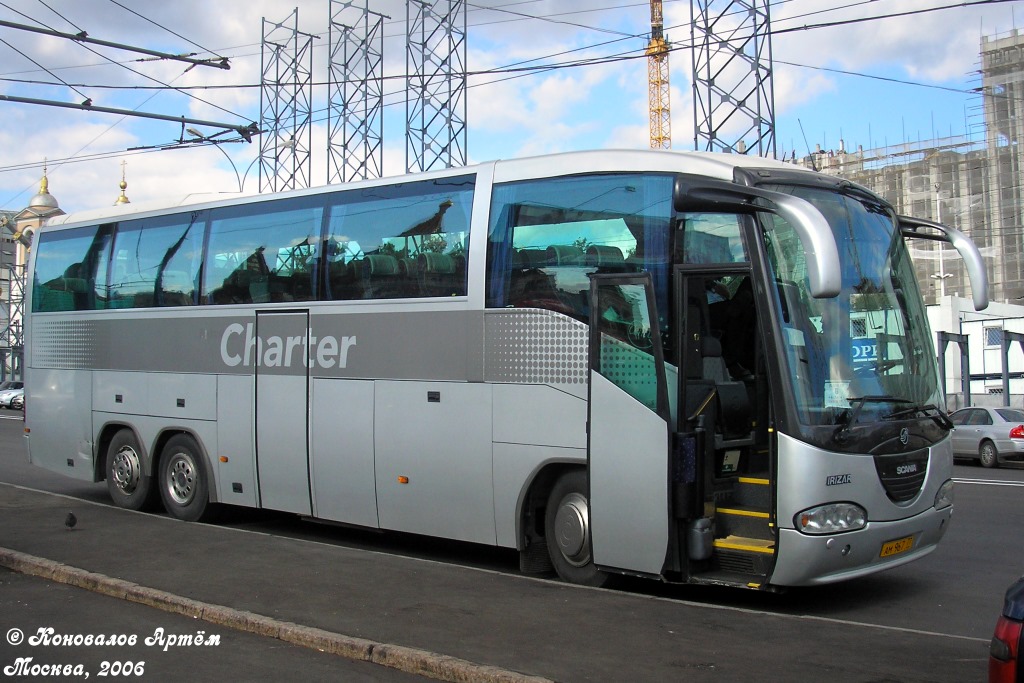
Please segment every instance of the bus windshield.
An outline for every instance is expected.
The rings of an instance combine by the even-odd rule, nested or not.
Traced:
[[[839,249],[843,285],[838,297],[817,299],[809,295],[805,255],[793,228],[776,216],[764,216],[764,237],[776,287],[780,341],[788,367],[798,420],[805,426],[845,425],[854,419],[861,423],[918,414],[941,404],[936,358],[912,263],[891,209],[866,195],[799,186],[777,185],[766,189],[792,194],[811,202],[828,220]]]

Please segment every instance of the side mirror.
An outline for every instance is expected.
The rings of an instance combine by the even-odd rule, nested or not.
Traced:
[[[841,289],[841,271],[837,244],[830,226],[822,214],[811,203],[795,196],[698,176],[679,174],[675,179],[673,200],[676,211],[700,213],[728,213],[751,215],[761,212],[773,213],[781,217],[794,228],[805,251],[811,295],[816,298],[829,298],[837,296]]]
[[[918,238],[951,243],[963,259],[970,280],[975,310],[980,311],[988,307],[989,301],[987,272],[979,250],[972,240],[956,229],[936,222],[899,215],[899,227],[904,238]],[[922,228],[934,230],[940,234],[918,232]]]

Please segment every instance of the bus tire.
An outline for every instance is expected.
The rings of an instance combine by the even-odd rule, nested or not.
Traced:
[[[109,494],[115,505],[122,508],[140,511],[153,509],[158,499],[153,477],[146,475],[140,447],[134,433],[128,429],[120,429],[113,437],[108,447],[105,462],[105,477]]]
[[[983,467],[990,468],[998,466],[998,452],[992,441],[984,441],[981,445],[979,451],[979,457],[980,463]]]
[[[589,505],[587,497],[587,476],[583,470],[574,470],[564,474],[557,480],[548,497],[545,515],[545,537],[549,555],[559,577],[570,583],[598,587],[605,585],[610,577],[595,566],[592,560],[589,521]]]
[[[212,516],[214,508],[209,499],[209,488],[202,453],[193,438],[184,434],[178,434],[170,438],[161,452],[159,467],[159,489],[165,507],[169,514],[181,520],[193,522],[208,521]]]

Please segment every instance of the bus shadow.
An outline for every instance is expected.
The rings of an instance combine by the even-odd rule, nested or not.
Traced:
[[[790,587],[773,591],[749,590],[735,587],[652,583],[643,579],[623,578],[619,583],[618,589],[674,600],[771,612],[781,614],[842,618],[873,609],[911,601],[920,596],[939,589],[918,576],[902,576],[891,572],[827,585],[807,587]]]

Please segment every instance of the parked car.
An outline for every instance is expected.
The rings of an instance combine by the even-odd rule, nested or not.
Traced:
[[[0,407],[11,409],[19,409],[23,403],[24,391],[23,382],[17,381],[4,382],[4,386],[0,385]],[[21,403],[14,403],[16,396]]]
[[[989,683],[1016,683],[1024,678],[1024,662],[1022,658],[1024,643],[1024,575],[1006,591],[1002,613],[998,620],[990,646],[989,669]]]
[[[958,410],[949,415],[953,423],[952,442],[955,457],[978,459],[983,467],[997,467],[1003,460],[1024,460],[1024,411],[1013,408],[997,408],[971,407]]]

